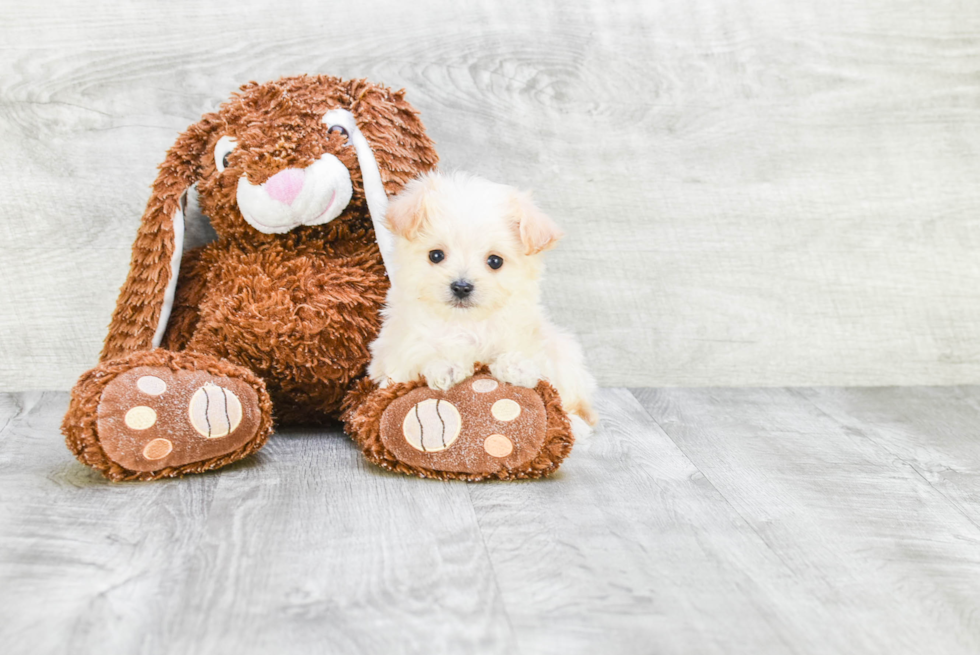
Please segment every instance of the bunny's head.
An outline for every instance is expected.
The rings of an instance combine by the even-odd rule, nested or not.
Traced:
[[[182,248],[184,203],[187,190],[196,183],[201,208],[220,239],[256,246],[288,236],[293,240],[310,237],[329,241],[376,238],[386,264],[392,238],[383,224],[388,195],[398,192],[411,178],[434,167],[438,157],[414,109],[404,99],[404,94],[363,80],[348,81],[326,76],[296,76],[263,84],[249,83],[216,111],[206,115],[180,135],[161,166],[134,245],[129,277],[123,286],[102,356],[106,358],[160,345],[173,301]]]

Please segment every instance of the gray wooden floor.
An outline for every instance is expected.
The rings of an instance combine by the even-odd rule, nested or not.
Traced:
[[[340,433],[286,432],[254,458],[216,474],[150,484],[110,484],[73,461],[57,430],[68,397],[63,392],[0,395],[0,641],[4,653],[779,653],[977,653],[980,641],[980,387],[861,389],[608,389],[600,392],[601,430],[578,445],[558,476],[542,482],[469,485],[403,478],[371,468]]]

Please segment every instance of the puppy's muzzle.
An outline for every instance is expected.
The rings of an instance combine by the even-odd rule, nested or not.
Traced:
[[[454,297],[459,300],[465,300],[470,296],[474,289],[474,285],[470,282],[465,280],[456,280],[450,284],[450,288]]]

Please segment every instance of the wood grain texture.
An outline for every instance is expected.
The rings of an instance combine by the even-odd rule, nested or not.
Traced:
[[[781,561],[804,593],[801,611],[824,652],[977,652],[980,648],[980,525],[975,521],[976,507],[960,508],[892,450],[926,448],[932,442],[955,450],[957,440],[907,426],[904,443],[892,444],[878,424],[849,415],[844,424],[809,400],[815,391],[778,389],[644,390],[634,392],[656,421]],[[900,413],[908,398],[927,404],[936,400],[927,390],[881,390],[868,410]],[[980,415],[974,402],[950,395],[947,402],[960,408],[958,430],[972,429]],[[870,396],[858,391],[835,391],[850,407],[863,407]]]
[[[796,606],[782,581],[789,572],[762,540],[672,442],[625,389],[603,390],[598,404],[603,420],[601,431],[580,442],[557,476],[538,484],[473,485],[469,489],[519,644],[529,653],[768,653],[793,652],[800,635],[780,617]]]
[[[495,653],[514,652],[513,636],[466,488],[387,474],[365,463],[352,443],[340,433],[280,433],[260,454],[217,473],[158,483],[110,483],[71,459],[56,430],[68,400],[65,394],[17,396],[21,410],[4,431],[0,443],[0,641],[6,652],[276,653]]]
[[[928,388],[877,388],[840,390],[833,388],[802,389],[801,393],[819,408],[856,435],[871,441],[925,480],[976,525],[980,526],[980,417],[980,390],[976,387],[932,387]]]
[[[162,4],[60,1],[0,4],[0,215],[0,389],[66,388],[96,359],[155,169],[177,134],[243,82],[308,71],[367,77],[410,90],[448,168],[461,168],[534,189],[541,205],[567,229],[568,239],[552,254],[545,299],[557,321],[579,332],[601,383],[609,385],[727,385],[968,383],[980,381],[980,187],[975,183],[980,151],[980,4],[967,0],[868,0],[587,2],[362,2],[326,7],[322,3],[245,0],[234,6],[179,0]]]
[[[201,539],[218,477],[202,475],[178,485],[115,485],[106,483],[99,474],[78,464],[65,449],[58,427],[68,399],[65,394],[23,394],[16,397],[20,410],[0,436],[0,603],[7,619],[0,624],[0,641],[10,653],[129,652],[152,652],[159,619],[170,611],[174,585],[187,573],[187,564]]]
[[[227,650],[229,636],[234,634],[235,652],[438,653],[513,653],[513,634],[465,487],[381,473],[366,462],[340,430],[330,435],[290,432],[276,436],[262,463],[222,477],[215,494],[207,530],[174,601],[177,609],[165,631],[173,652],[215,653]]]
[[[980,529],[974,434],[980,419],[980,387],[950,389],[746,389],[602,390],[596,403],[603,420],[595,434],[581,441],[555,477],[542,481],[467,485],[395,476],[366,464],[352,443],[334,431],[275,434],[264,451],[217,473],[152,483],[109,483],[73,460],[56,431],[68,399],[65,393],[0,394],[0,643],[5,653],[491,653],[712,653],[732,655],[868,653],[971,655],[980,649]]]

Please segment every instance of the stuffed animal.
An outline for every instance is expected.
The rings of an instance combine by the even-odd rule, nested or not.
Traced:
[[[122,287],[98,366],[80,376],[62,425],[67,445],[80,461],[114,480],[147,480],[217,469],[262,448],[274,423],[319,425],[344,413],[349,431],[371,461],[396,471],[436,477],[485,478],[531,477],[553,471],[572,445],[568,421],[553,390],[543,381],[535,391],[501,385],[484,374],[441,395],[418,383],[376,390],[363,378],[388,284],[384,260],[392,240],[383,220],[388,199],[412,178],[435,167],[438,158],[418,116],[400,93],[363,80],[348,81],[326,76],[296,76],[262,84],[251,83],[180,135],[161,166],[134,242],[129,275]],[[218,238],[208,245],[182,252],[186,193],[193,186]],[[413,410],[418,428],[424,428],[433,402],[437,417],[455,410],[455,436],[437,451],[428,434],[405,428]]]
[[[478,366],[475,375],[444,392],[429,388],[424,379],[379,388],[366,378],[361,380],[347,397],[344,419],[347,432],[358,444],[368,460],[391,471],[427,478],[458,479],[473,481],[541,478],[554,472],[571,450],[574,440],[569,419],[562,407],[558,392],[543,379],[532,389],[501,383],[490,376],[488,366]]]

